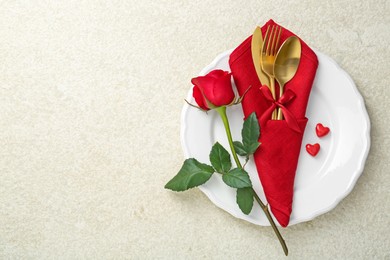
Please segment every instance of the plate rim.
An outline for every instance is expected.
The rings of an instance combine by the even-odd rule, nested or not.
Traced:
[[[349,74],[343,69],[340,66],[334,59],[313,48],[313,51],[318,55],[322,56],[330,61],[335,66],[337,70],[341,72],[351,85],[356,95],[359,107],[366,123],[362,133],[365,133],[364,139],[365,143],[363,145],[365,150],[361,160],[346,189],[329,205],[313,212],[312,214],[305,218],[299,218],[289,223],[289,226],[309,221],[332,210],[345,198],[350,194],[364,170],[365,164],[367,160],[371,146],[371,124],[363,97]],[[264,225],[251,219],[247,219],[235,211],[227,207],[213,194],[207,189],[202,186],[197,187],[210,199],[213,204],[235,217],[249,222],[256,225],[263,226],[270,226],[269,222]],[[181,113],[181,120],[180,139],[185,159],[190,158],[188,148],[186,147],[184,138],[186,130],[188,126],[185,123],[185,117],[187,110],[191,107],[187,104],[184,104]],[[229,49],[217,55],[211,63],[210,63],[201,70],[198,75],[202,76],[215,67],[219,61],[232,53],[233,49]],[[192,100],[192,89],[191,87],[187,94],[187,100]]]

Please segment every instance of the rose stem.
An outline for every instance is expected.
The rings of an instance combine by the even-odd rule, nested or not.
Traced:
[[[216,109],[219,114],[220,115],[224,125],[226,132],[227,136],[231,151],[232,151],[234,159],[237,165],[237,167],[242,168],[242,166],[236,153],[235,150],[233,143],[231,132],[228,119],[226,112],[226,108],[227,107],[223,106]]]
[[[269,211],[268,206],[263,203],[255,191],[252,186],[252,190],[255,198],[261,208],[264,212],[274,231],[281,245],[286,256],[288,255],[288,249],[286,244],[275,223],[274,222],[272,217]],[[226,112],[226,108],[227,107],[223,106],[222,107],[216,108],[216,110],[219,114],[223,122],[228,140],[232,154],[237,165],[237,167],[242,168],[242,166],[239,160],[233,144],[233,142],[230,128],[228,118]]]

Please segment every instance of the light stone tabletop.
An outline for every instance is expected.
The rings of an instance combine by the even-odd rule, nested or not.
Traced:
[[[286,259],[270,227],[256,226],[235,218],[212,204],[206,196],[197,189],[178,194],[166,190],[162,187],[180,168],[184,158],[180,143],[180,116],[184,98],[191,87],[190,80],[219,53],[235,47],[252,32],[257,24],[263,24],[270,18],[297,33],[312,47],[332,57],[352,77],[364,99],[371,122],[371,150],[363,173],[352,192],[335,209],[308,222],[292,226],[282,230],[290,251],[289,259],[390,259],[390,186],[389,173],[390,83],[389,79],[390,1],[280,1],[222,1],[146,0],[68,1],[0,1],[0,259]]]

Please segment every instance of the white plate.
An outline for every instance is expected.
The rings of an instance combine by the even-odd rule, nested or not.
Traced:
[[[290,221],[290,225],[310,220],[319,215],[331,210],[345,197],[349,194],[363,170],[370,146],[370,125],[364,102],[355,85],[347,73],[340,68],[333,60],[320,52],[316,51],[319,61],[319,65],[309,101],[307,112],[308,122],[304,136],[295,180],[293,204],[293,209]],[[209,163],[209,152],[213,144],[217,141],[229,150],[228,144],[222,123],[216,112],[212,110],[207,114],[185,104],[182,112],[181,131],[181,139],[184,152],[186,158],[193,157],[204,163]],[[214,174],[212,178],[200,188],[214,204],[238,218],[263,226],[269,226],[268,221],[259,206],[255,203],[254,207],[249,215],[242,214],[235,201],[236,194],[235,189],[228,187],[223,183],[220,175]],[[228,114],[234,140],[242,140],[240,135],[243,121],[243,113],[240,105],[228,108]],[[221,69],[230,71],[228,59],[232,49],[221,54],[209,65],[202,70],[200,76],[214,69]],[[254,163],[252,158],[246,167],[250,175],[254,188],[264,203],[266,200],[257,173]],[[315,126],[319,122],[331,129],[331,133],[322,138],[318,138],[315,133]],[[304,146],[308,143],[318,143],[322,146],[316,157],[311,157],[306,151]],[[188,94],[187,100],[195,104],[191,89]]]

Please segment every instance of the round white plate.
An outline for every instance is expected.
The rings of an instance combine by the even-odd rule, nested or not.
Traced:
[[[290,225],[310,220],[319,215],[331,210],[345,197],[349,194],[363,170],[370,146],[370,127],[369,118],[365,108],[363,99],[348,74],[344,71],[330,58],[316,50],[319,61],[319,65],[310,97],[306,115],[309,119],[304,136],[295,180],[293,204],[293,209],[290,221]],[[183,109],[181,123],[181,140],[184,153],[186,158],[195,158],[204,163],[209,163],[209,153],[213,144],[218,141],[229,151],[229,147],[222,122],[215,111],[205,113],[186,104]],[[242,213],[236,203],[236,191],[223,183],[220,175],[214,174],[210,180],[200,188],[214,204],[238,218],[263,226],[270,225],[256,201],[250,214],[246,215]],[[227,108],[234,140],[241,140],[241,131],[243,120],[243,113],[240,105]],[[228,63],[229,56],[232,49],[221,54],[209,65],[202,70],[200,75],[204,75],[214,69],[230,70]],[[264,203],[266,199],[252,158],[246,167],[250,175],[254,188]],[[318,122],[332,129],[326,137],[318,138],[315,133],[315,127]],[[322,146],[316,157],[309,156],[304,147],[308,143],[318,143]],[[186,99],[195,105],[191,89]]]

